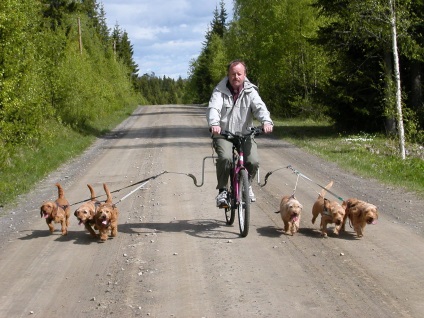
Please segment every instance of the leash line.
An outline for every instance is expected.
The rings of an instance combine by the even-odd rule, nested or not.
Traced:
[[[286,168],[291,170],[298,176],[293,194],[293,196],[296,190],[299,178],[299,176],[311,182],[316,185],[325,190],[341,201],[343,202],[345,200],[330,190],[325,188],[325,187],[317,183],[299,171],[295,169],[294,169],[292,165],[287,165],[289,166],[281,167],[279,168],[269,172],[266,174],[263,185],[258,182],[261,187],[264,187],[267,183],[269,176],[273,174],[275,172]]]
[[[295,169],[290,165],[287,168],[291,169],[294,173],[313,183],[321,188],[325,190],[329,193],[336,197],[338,199],[343,202],[345,200],[333,192],[328,189],[327,189],[323,186],[317,183],[305,175],[303,174],[299,171]]]
[[[158,174],[142,180],[124,187],[110,192],[111,194],[114,193],[120,192],[120,191],[139,184],[143,183],[142,186],[141,186],[136,189],[137,190],[143,186],[148,182],[151,180],[155,179],[160,176],[166,173],[169,173],[166,171],[162,171],[162,172]],[[92,198],[89,198],[89,199],[76,202],[69,205],[71,206],[83,203],[88,201]],[[94,197],[94,199],[95,199],[106,196],[104,194]],[[136,191],[132,191],[131,194],[135,192]],[[123,198],[125,198],[129,195],[127,195]],[[122,200],[123,199],[119,200],[122,201]]]

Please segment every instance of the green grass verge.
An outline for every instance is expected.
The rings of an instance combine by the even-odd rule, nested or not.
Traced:
[[[397,141],[381,135],[360,134],[356,135],[345,135],[337,134],[329,124],[311,121],[289,120],[275,121],[274,134],[306,150],[311,153],[337,164],[344,169],[361,176],[375,179],[392,186],[403,187],[424,197],[424,146],[407,144],[406,147],[408,155],[406,160],[402,160],[399,153],[399,145]]]
[[[51,140],[39,144],[35,147],[17,148],[5,168],[0,169],[0,207],[14,202],[18,195],[24,194],[30,191],[34,184],[46,177],[51,172],[55,170],[64,163],[80,155],[94,142],[95,138],[106,133],[115,127],[130,115],[136,107],[135,105],[128,105],[128,106],[100,120],[98,120],[81,133],[74,130],[68,127],[60,126],[59,128],[59,123],[53,123],[51,128],[54,134]]]

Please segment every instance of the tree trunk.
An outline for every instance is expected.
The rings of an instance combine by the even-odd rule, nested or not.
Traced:
[[[397,45],[397,41],[396,20],[395,11],[393,3],[393,0],[389,0],[391,15],[390,21],[391,23],[392,43],[393,53],[394,67],[394,71],[396,86],[396,105],[398,126],[398,130],[400,147],[400,151],[402,159],[406,159],[405,148],[405,140],[404,131],[402,110],[401,99],[401,87],[399,65],[399,61]]]

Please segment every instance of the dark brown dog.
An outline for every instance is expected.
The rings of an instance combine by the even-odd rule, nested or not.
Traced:
[[[62,235],[67,235],[68,232],[67,229],[69,226],[70,210],[70,206],[68,201],[65,197],[63,187],[58,183],[55,184],[58,189],[58,199],[55,201],[48,201],[44,202],[40,208],[40,213],[41,217],[46,219],[47,224],[51,233],[55,231],[54,223],[60,223],[61,227]]]
[[[111,194],[106,184],[104,182],[103,186],[107,196],[106,202],[100,204],[97,210],[95,217],[95,224],[99,232],[100,236],[100,240],[105,241],[108,239],[110,233],[112,237],[116,237],[118,232],[118,218],[119,212],[116,206],[112,203],[112,199]]]
[[[313,213],[312,223],[314,224],[317,217],[321,214],[321,220],[320,227],[322,236],[327,237],[327,224],[335,224],[335,227],[333,233],[338,235],[343,223],[345,215],[345,204],[343,203],[344,207],[335,201],[331,201],[325,198],[326,190],[330,189],[333,184],[332,180],[324,189],[322,189],[319,195],[312,208],[312,215]]]
[[[283,197],[280,203],[280,211],[275,212],[280,214],[282,219],[284,223],[284,230],[285,234],[289,234],[294,235],[299,229],[300,224],[301,214],[303,207],[295,197],[293,195],[289,196],[283,196]]]
[[[94,190],[90,184],[86,184],[90,191],[91,197],[90,201],[84,203],[73,213],[77,217],[80,226],[82,223],[85,227],[94,238],[98,236],[95,232],[93,228],[95,225],[95,216],[100,203],[96,198]]]
[[[349,220],[359,238],[363,237],[364,229],[367,224],[376,224],[378,217],[378,211],[376,206],[367,202],[359,200],[355,198],[351,198],[346,201],[346,212],[344,220],[342,226],[342,230],[345,231],[345,225],[348,218]]]

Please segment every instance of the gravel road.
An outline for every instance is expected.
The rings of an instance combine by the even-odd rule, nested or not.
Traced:
[[[320,188],[285,168],[272,173],[265,187],[253,186],[257,199],[252,208],[250,232],[246,238],[240,238],[237,222],[232,226],[226,226],[223,211],[215,207],[215,167],[211,159],[205,160],[204,185],[198,188],[186,173],[195,175],[199,184],[202,180],[202,159],[213,154],[202,106],[165,105],[140,107],[111,133],[95,142],[83,155],[67,163],[43,180],[28,194],[21,197],[15,206],[2,208],[0,222],[0,317],[168,317],[327,317],[424,317],[424,256],[423,201],[411,193],[356,176],[272,136],[257,137],[261,159],[261,182],[268,171],[291,165],[322,186],[334,179],[332,191],[343,198],[356,197],[377,205],[380,212],[378,224],[366,226],[364,237],[359,240],[348,225],[346,233],[338,237],[331,234],[326,239],[320,236],[319,225],[311,223],[311,210]],[[107,183],[120,210],[118,236],[102,243],[92,238],[72,215],[68,236],[61,236],[58,224],[51,235],[44,220],[40,218],[39,209],[43,201],[57,198],[56,182],[61,182],[73,211],[79,206],[75,203],[89,198],[88,183],[92,185],[98,195],[104,195],[102,184]],[[277,212],[282,195],[292,194],[296,187],[296,198],[304,205],[299,233],[289,237],[281,232],[283,224]],[[168,172],[150,181],[139,190],[122,200],[129,193],[136,188],[132,184],[163,172]]]

